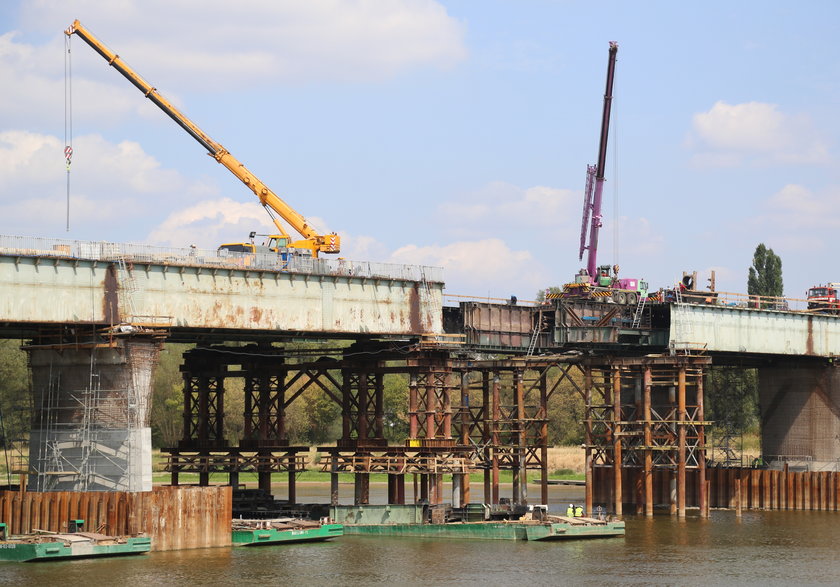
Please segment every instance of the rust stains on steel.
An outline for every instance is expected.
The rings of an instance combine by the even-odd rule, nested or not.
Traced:
[[[808,315],[807,320],[807,328],[806,351],[806,355],[814,355],[813,324],[813,315]]]
[[[709,507],[716,508],[735,509],[739,506],[745,509],[770,510],[840,511],[840,494],[836,489],[840,484],[840,471],[795,471],[786,464],[780,469],[760,469],[748,467],[711,467],[707,469]],[[669,471],[654,471],[654,485],[657,503],[666,504],[670,501]],[[698,506],[699,490],[696,471],[688,471],[689,483],[688,503],[692,506]],[[597,471],[597,477],[606,479],[613,474],[610,469],[602,468]],[[740,485],[741,504],[737,503],[738,489]],[[600,496],[606,502],[607,495]]]
[[[104,283],[103,315],[106,322],[112,324],[117,324],[121,322],[119,310],[119,298],[118,293],[119,287],[116,266],[113,264],[109,264],[106,269]]]
[[[154,551],[225,546],[231,545],[232,490],[230,486],[181,487],[165,486],[155,488],[150,492],[34,492],[0,491],[0,515],[7,524],[10,534],[25,534],[37,529],[65,533],[70,519],[84,519],[88,528],[101,528],[108,535],[129,535],[144,534],[150,537]]]
[[[418,333],[423,331],[420,315],[421,315],[419,288],[419,284],[415,283],[409,293],[409,317],[410,327],[413,332]]]

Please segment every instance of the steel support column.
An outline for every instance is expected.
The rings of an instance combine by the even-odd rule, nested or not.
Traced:
[[[614,510],[617,516],[623,516],[623,495],[622,486],[623,480],[622,473],[623,469],[622,450],[622,433],[621,384],[622,384],[620,367],[612,367],[612,373],[613,427],[612,433],[613,437],[613,458],[614,488],[613,492],[614,496]]]
[[[592,457],[593,435],[592,436],[593,422],[591,410],[587,410],[587,416],[584,424],[585,446],[585,470],[586,474],[585,489],[585,508],[587,513],[592,512],[593,502],[594,462]],[[584,368],[584,400],[586,406],[592,406],[592,396],[593,378],[591,365]]]
[[[653,492],[653,470],[651,404],[652,373],[650,366],[645,366],[643,373],[643,410],[642,415],[643,419],[644,439],[644,466],[643,471],[645,516],[653,516],[654,511]]]
[[[705,427],[701,425],[697,431],[698,459],[698,498],[700,513],[703,517],[709,517],[709,497],[708,493],[709,489],[707,481],[706,468],[705,433]],[[697,378],[696,388],[697,400],[697,418],[701,423],[705,420],[703,375]]]
[[[678,431],[678,449],[677,488],[677,508],[679,517],[685,517],[686,513],[686,425],[687,418],[686,403],[686,367],[681,364],[678,368],[677,405],[677,409],[678,421],[677,425]]]

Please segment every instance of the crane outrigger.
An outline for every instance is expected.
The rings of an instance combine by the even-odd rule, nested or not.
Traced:
[[[292,208],[221,145],[207,135],[130,67],[116,54],[109,49],[77,20],[64,32],[68,37],[76,34],[107,61],[109,65],[113,67],[208,151],[208,154],[225,167],[246,185],[259,199],[268,212],[280,234],[269,236],[270,248],[286,247],[307,249],[314,258],[320,253],[338,253],[340,249],[340,236],[334,233],[323,235],[316,231],[304,217]],[[277,218],[275,214],[286,222],[305,239],[293,242]],[[243,244],[221,246],[233,250],[242,250],[250,245]]]

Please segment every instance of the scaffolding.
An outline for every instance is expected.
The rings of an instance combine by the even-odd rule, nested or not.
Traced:
[[[30,458],[29,469],[32,490],[51,491],[57,490],[86,491],[100,490],[117,491],[129,490],[137,433],[131,415],[131,391],[111,389],[103,390],[92,352],[87,387],[69,390],[61,387],[61,372],[55,372],[51,364],[49,382],[45,389],[36,391],[36,401],[39,400],[30,445],[35,451],[35,458]]]
[[[587,479],[586,502],[589,511],[594,503],[612,504],[617,514],[621,514],[625,503],[634,504],[638,514],[653,515],[655,505],[666,505],[672,513],[683,517],[692,496],[704,514],[707,510],[706,461],[706,426],[711,425],[704,419],[703,385],[704,368],[711,362],[708,357],[684,354],[640,357],[602,357],[585,360],[581,364],[584,381],[583,390],[586,406],[585,435]]]
[[[337,505],[339,473],[354,474],[354,504],[369,504],[369,480],[372,473],[388,474],[388,503],[406,504],[406,479],[413,480],[415,500],[439,506],[444,500],[444,476],[452,475],[452,495],[455,508],[470,503],[470,472],[484,472],[484,503],[501,503],[499,473],[503,470],[513,471],[513,504],[527,504],[527,471],[537,470],[541,481],[547,481],[547,430],[546,403],[551,391],[548,383],[550,362],[540,359],[532,365],[524,361],[467,361],[447,350],[431,350],[420,345],[413,350],[391,349],[389,345],[365,342],[343,349],[343,359],[311,361],[279,347],[264,346],[195,348],[184,355],[184,435],[176,448],[166,449],[173,484],[178,484],[180,473],[198,472],[200,485],[208,485],[210,473],[228,473],[230,485],[238,485],[240,472],[257,471],[260,489],[270,491],[271,473],[288,472],[289,503],[295,502],[295,475],[306,463],[298,453],[308,452],[308,447],[290,446],[284,421],[286,408],[309,388],[317,388],[341,408],[342,430],[334,445],[321,447],[321,470],[331,475],[331,502]],[[408,434],[402,444],[389,443],[385,436],[384,377],[392,373],[406,377]],[[244,434],[236,447],[224,437],[225,378],[245,378]],[[547,483],[542,484],[541,500],[547,500]]]
[[[151,369],[159,350],[158,339],[120,339],[89,341],[58,341],[53,337],[47,343],[41,339],[27,347],[32,377],[33,416],[29,441],[29,456],[26,468],[30,489],[38,491],[142,491],[151,489],[151,471],[144,470],[151,462],[150,430],[148,426],[148,394],[151,383]]]

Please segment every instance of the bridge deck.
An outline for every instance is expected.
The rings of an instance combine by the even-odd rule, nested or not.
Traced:
[[[629,354],[672,351],[720,354],[764,356],[768,355],[821,357],[828,358],[840,355],[840,316],[787,309],[777,310],[719,303],[655,302],[646,305],[642,316],[637,319],[635,306],[621,306],[611,303],[567,300],[554,300],[542,306],[522,306],[463,301],[457,308],[444,308],[444,321],[447,332],[464,334],[466,346],[479,349],[524,353],[560,352],[572,349],[592,349]]]
[[[183,332],[222,331],[229,333],[308,333],[318,335],[413,335],[441,333],[442,282],[440,270],[436,268],[315,259],[291,253],[280,255],[219,254],[195,249],[171,250],[106,243],[63,242],[9,243],[0,239],[0,324],[22,328],[61,324],[152,324]]]

